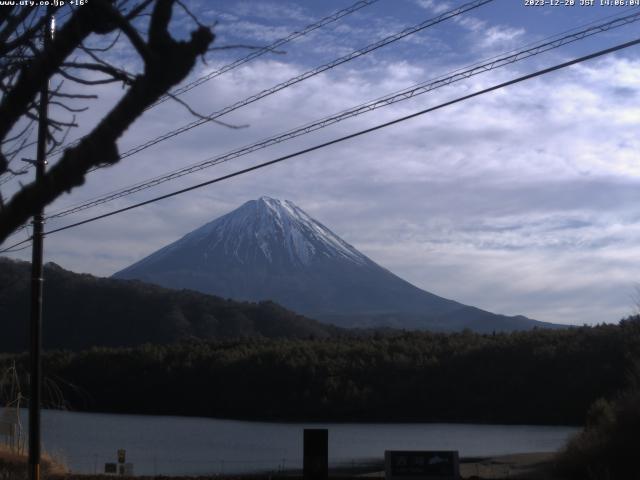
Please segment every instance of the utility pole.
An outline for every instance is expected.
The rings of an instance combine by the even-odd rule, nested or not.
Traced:
[[[29,480],[40,480],[41,440],[41,429],[40,414],[42,383],[41,358],[42,342],[42,311],[43,265],[44,211],[42,206],[34,215],[33,222],[32,266],[31,279],[31,303],[29,337],[30,366],[29,411]],[[38,115],[38,129],[36,167],[36,184],[40,184],[44,176],[46,163],[46,142],[48,123],[48,103],[49,81],[48,76],[44,76],[41,81]],[[43,50],[43,56],[47,55],[54,29],[54,17],[47,10],[47,20],[44,27]]]

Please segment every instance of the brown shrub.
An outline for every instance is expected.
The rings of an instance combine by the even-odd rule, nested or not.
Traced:
[[[0,480],[27,480],[28,476],[27,464],[28,460],[26,455],[13,452],[9,449],[0,446]],[[64,466],[47,455],[44,455],[41,462],[42,473],[42,477],[46,479],[49,475],[62,475],[67,471]]]
[[[574,437],[559,455],[557,461],[558,470],[561,475],[572,480],[628,480],[632,478],[640,478],[637,463],[639,451],[638,447],[640,434],[640,390],[635,389],[622,394],[611,402],[601,399],[595,402],[590,409],[585,429]]]

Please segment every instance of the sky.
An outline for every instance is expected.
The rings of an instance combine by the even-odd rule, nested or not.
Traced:
[[[614,323],[638,310],[640,271],[640,51],[639,45],[438,110],[422,116],[239,177],[119,215],[48,236],[45,241],[45,259],[77,272],[108,276],[247,201],[264,195],[292,201],[370,258],[416,286],[441,296],[494,312],[565,324]],[[528,6],[526,0],[495,0],[280,91],[219,118],[234,128],[209,122],[89,175],[85,184],[47,207],[48,213],[233,150],[423,82],[450,75],[457,70],[543,40],[640,11],[640,7],[567,5]],[[461,5],[463,1],[417,0],[380,0],[203,84],[179,97],[200,113],[207,115]],[[48,221],[48,230],[194,184],[410,114],[574,58],[637,38],[638,21],[333,125],[84,212]],[[215,25],[215,47],[263,47],[356,2],[352,1],[184,0],[199,22]],[[121,152],[194,120],[192,114],[175,100],[148,110],[118,142]],[[79,118],[80,126],[69,139],[87,133],[123,93],[121,86],[92,88],[99,96]],[[255,51],[246,48],[212,49],[185,83]],[[134,70],[139,66],[131,46],[121,41],[110,54],[113,61]],[[171,31],[184,38],[196,25],[180,8],[176,8]],[[17,180],[3,186],[5,195],[19,187]],[[11,255],[28,260],[29,249]],[[4,244],[26,237],[24,230]]]

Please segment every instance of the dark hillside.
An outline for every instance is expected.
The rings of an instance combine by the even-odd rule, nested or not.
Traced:
[[[133,346],[145,343],[169,343],[190,338],[209,339],[223,339],[249,337],[325,338],[342,330],[306,318],[271,302],[254,303],[233,301],[188,290],[173,290],[137,281],[109,279],[70,272],[54,264],[46,264],[45,269],[44,312],[44,348],[49,349],[65,349],[78,350],[96,346]],[[0,317],[3,329],[0,338],[0,351],[15,352],[26,350],[30,263],[0,258]]]

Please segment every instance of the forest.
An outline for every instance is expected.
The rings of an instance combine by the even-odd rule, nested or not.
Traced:
[[[80,350],[95,346],[116,347],[136,346],[146,343],[164,344],[187,339],[222,339],[247,337],[288,338],[328,337],[344,330],[306,318],[270,301],[256,303],[235,301],[187,290],[174,290],[133,280],[118,280],[71,272],[49,262],[44,269],[43,345],[47,349],[61,349]],[[3,329],[0,338],[0,352],[18,352],[26,350],[28,343],[26,319],[29,313],[30,263],[0,258],[0,317]]]
[[[44,366],[49,405],[77,410],[126,413],[188,415],[260,420],[377,421],[420,421],[528,424],[584,424],[589,406],[601,398],[610,398],[638,379],[640,352],[640,317],[632,317],[614,325],[585,326],[561,330],[538,329],[526,332],[478,334],[467,331],[450,334],[419,332],[377,332],[365,338],[339,337],[320,339],[278,339],[256,338],[220,341],[191,340],[167,345],[148,344],[129,348],[93,348],[79,352],[50,351],[45,355]],[[0,369],[15,363],[19,371],[25,372],[28,360],[26,354],[5,354],[0,357]]]

